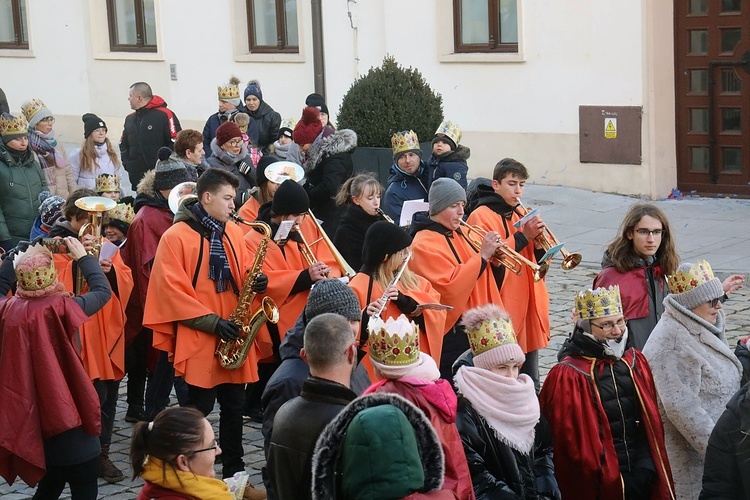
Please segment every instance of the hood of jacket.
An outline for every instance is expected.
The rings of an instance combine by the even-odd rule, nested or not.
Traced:
[[[140,109],[151,109],[161,107],[167,107],[167,104],[165,100],[161,97],[157,95],[153,95],[151,100],[142,108]]]
[[[584,335],[585,331],[582,327],[580,322],[576,322],[576,326],[571,334],[564,342],[558,354],[558,362],[568,356],[587,357],[602,359],[607,358],[604,351],[605,347],[602,343],[598,342],[586,335]]]
[[[285,336],[280,345],[279,350],[279,355],[282,361],[287,359],[300,358],[300,352],[304,344],[304,332],[307,322],[304,313],[299,315],[299,317],[291,329],[287,331]]]
[[[420,169],[418,170],[416,175],[411,175],[406,173],[399,168],[395,163],[390,167],[389,171],[389,175],[388,179],[387,184],[390,185],[394,183],[401,183],[408,180],[412,179],[416,179],[421,177],[426,174],[427,170],[427,165],[425,161],[421,159],[420,164]]]
[[[656,261],[656,256],[649,256],[648,260],[638,257],[634,258],[634,262],[637,267],[647,267],[653,265]],[[602,269],[615,266],[609,254],[609,250],[605,250],[601,261],[601,265]]]
[[[339,465],[347,430],[353,419],[364,410],[383,405],[391,405],[402,411],[414,429],[425,479],[422,491],[436,490],[442,487],[445,470],[445,459],[440,442],[428,419],[421,410],[404,398],[395,394],[385,393],[377,393],[360,397],[351,402],[325,429],[318,440],[313,458],[313,498],[341,498],[340,492],[335,491],[340,477],[337,469]],[[370,453],[361,453],[362,473],[369,471],[371,466],[381,470],[379,463],[390,461],[391,457]],[[392,444],[392,449],[402,444],[396,440]],[[391,481],[399,481],[400,477],[393,477]]]
[[[472,204],[472,210],[482,206],[486,206],[507,219],[511,218],[514,211],[515,207],[511,206],[489,186],[479,185],[476,189],[475,200]]]
[[[435,156],[435,158],[441,161],[467,161],[471,154],[470,148],[463,145],[459,145],[455,151],[451,151],[439,157]]]
[[[143,178],[139,182],[136,189],[136,197],[134,203],[134,212],[138,212],[143,206],[149,206],[170,211],[168,201],[162,197],[160,193],[158,195],[154,188],[155,174],[155,169],[151,169],[144,174]]]
[[[353,130],[347,129],[341,129],[326,137],[319,137],[311,146],[307,153],[307,160],[304,165],[306,172],[314,169],[324,158],[338,154],[352,151],[357,145],[357,135]]]
[[[50,238],[59,237],[63,238],[68,237],[78,238],[78,231],[73,228],[70,222],[62,218],[58,219],[50,230],[48,236]]]
[[[200,222],[192,212],[191,207],[198,202],[197,198],[192,200],[188,200],[181,204],[174,218],[174,223],[182,222],[183,221],[187,222],[194,221],[200,225]]]
[[[218,159],[227,166],[232,165],[242,160],[245,160],[248,155],[247,145],[242,140],[241,146],[241,150],[239,154],[234,158],[230,157],[230,155],[224,150],[219,147],[215,137],[211,142],[210,148],[211,148],[212,157]]]
[[[426,212],[416,212],[412,218],[412,222],[409,228],[409,233],[413,238],[420,230],[430,230],[444,235],[451,236],[453,231],[439,223],[434,221],[429,217],[429,213],[425,211]]]

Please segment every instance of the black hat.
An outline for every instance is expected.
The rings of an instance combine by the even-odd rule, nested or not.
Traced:
[[[313,93],[308,95],[305,102],[306,106],[317,107],[322,113],[329,114],[329,112],[323,96],[317,93]]]
[[[258,187],[260,187],[265,184],[268,180],[265,174],[265,169],[270,165],[281,160],[274,155],[268,155],[264,155],[258,162],[256,169],[256,183]]]
[[[363,261],[363,272],[372,274],[379,265],[392,255],[410,246],[412,242],[412,238],[407,234],[405,230],[396,224],[385,221],[377,221],[370,226],[366,233],[364,243],[362,255]]]
[[[306,213],[310,206],[308,194],[303,187],[293,180],[288,179],[281,183],[274,195],[272,202],[272,211],[274,215],[288,215]]]
[[[99,128],[103,128],[107,129],[106,123],[100,118],[96,115],[92,113],[87,113],[82,116],[82,120],[84,123],[84,138],[88,138],[91,133]]]

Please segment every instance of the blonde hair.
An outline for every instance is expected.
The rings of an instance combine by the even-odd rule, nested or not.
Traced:
[[[386,260],[379,264],[372,274],[372,278],[385,290],[390,284],[403,260],[401,260],[397,266],[395,256],[400,255],[405,259],[408,249],[404,248],[397,253],[389,256]],[[404,290],[417,290],[419,281],[416,274],[410,270],[408,263],[401,276],[399,282]]]
[[[347,179],[341,187],[335,198],[336,205],[353,205],[352,197],[362,197],[371,188],[375,194],[382,195],[383,189],[380,183],[373,173],[366,172]]]
[[[86,172],[94,172],[97,165],[97,157],[93,135],[89,135],[83,142],[80,152],[80,170]],[[108,138],[105,136],[105,142],[108,156],[118,170],[121,166],[119,159]]]

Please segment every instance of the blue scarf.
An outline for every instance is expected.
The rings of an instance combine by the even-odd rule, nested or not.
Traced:
[[[209,264],[208,269],[208,278],[216,282],[216,289],[217,293],[227,290],[231,282],[231,271],[222,240],[225,228],[225,224],[218,221],[209,215],[200,203],[196,203],[191,206],[191,211],[202,225],[205,228],[211,232],[210,239]]]

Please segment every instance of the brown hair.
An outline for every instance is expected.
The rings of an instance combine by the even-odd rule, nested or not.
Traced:
[[[640,266],[640,257],[635,253],[632,239],[634,228],[645,215],[655,218],[661,223],[663,232],[660,245],[655,255],[656,260],[665,276],[675,272],[679,264],[679,259],[666,215],[657,206],[647,203],[637,203],[630,208],[621,225],[618,236],[609,244],[606,252],[618,272],[627,272]]]
[[[80,171],[93,172],[97,164],[97,157],[93,135],[89,135],[84,141],[79,154],[80,156]],[[108,156],[118,170],[121,166],[120,161],[109,139],[105,136],[105,142]]]
[[[79,199],[90,196],[98,196],[97,192],[89,188],[79,188],[69,195],[62,208],[62,216],[65,220],[70,221],[80,218],[88,217],[88,212],[79,208],[74,203]]]
[[[192,129],[182,129],[177,135],[174,146],[175,153],[181,158],[186,158],[186,150],[194,151],[196,147],[199,143],[203,143],[203,135],[199,131]]]
[[[516,160],[511,158],[505,158],[496,164],[493,173],[493,180],[499,182],[507,176],[509,175],[513,175],[523,180],[528,179],[529,175],[525,166]]]
[[[382,195],[383,189],[379,181],[375,176],[374,173],[366,172],[357,175],[346,180],[339,190],[335,198],[336,205],[349,205],[353,204],[352,197],[362,197],[369,189],[373,189],[375,193]]]

